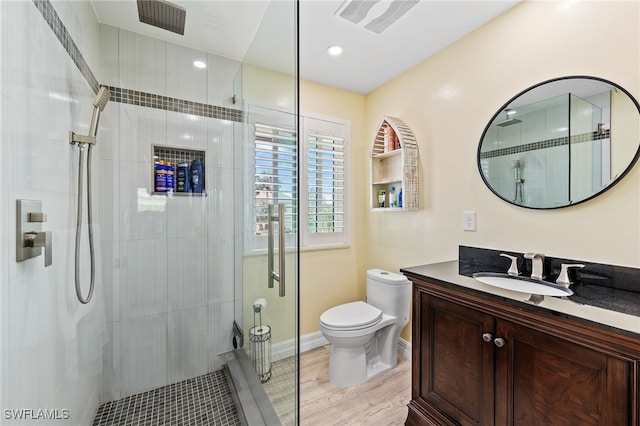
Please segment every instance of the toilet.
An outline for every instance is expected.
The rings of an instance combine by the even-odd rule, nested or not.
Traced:
[[[411,298],[411,283],[405,276],[379,269],[367,270],[367,302],[357,301],[335,306],[325,311],[320,317],[320,329],[325,338],[331,343],[331,352],[329,366],[329,381],[336,387],[346,387],[363,383],[376,375],[396,367],[398,342],[401,331],[408,322]]]

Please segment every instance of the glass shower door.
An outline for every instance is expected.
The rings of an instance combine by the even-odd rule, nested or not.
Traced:
[[[236,125],[234,158],[238,172],[235,177],[236,199],[235,205],[240,206],[242,220],[236,211],[237,223],[242,222],[242,241],[236,241],[234,325],[236,356],[240,360],[262,418],[255,418],[255,424],[294,425],[298,423],[298,267],[299,263],[298,234],[298,147],[297,5],[295,1],[270,2],[254,40],[245,57],[241,73],[236,80],[236,91],[244,113],[244,122]],[[265,57],[273,57],[273,67],[262,66]]]

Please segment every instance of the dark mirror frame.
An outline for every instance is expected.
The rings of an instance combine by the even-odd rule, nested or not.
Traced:
[[[487,187],[499,198],[515,206],[529,209],[540,210],[550,210],[574,206],[590,200],[604,193],[621,181],[630,171],[637,162],[640,155],[640,135],[638,135],[638,147],[633,158],[623,172],[618,175],[611,183],[592,195],[581,200],[564,205],[545,207],[538,207],[519,204],[506,198],[495,190],[488,181],[483,173],[481,163],[481,150],[483,142],[487,133],[499,115],[504,114],[505,110],[517,99],[523,95],[537,88],[546,84],[569,79],[586,79],[593,80],[610,85],[624,93],[634,104],[640,117],[640,105],[636,99],[625,89],[618,84],[602,78],[592,76],[580,75],[572,75],[550,79],[531,86],[515,95],[499,108],[486,125],[479,142],[477,152],[477,165],[480,176]]]

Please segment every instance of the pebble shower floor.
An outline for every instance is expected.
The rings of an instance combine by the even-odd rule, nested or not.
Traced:
[[[241,423],[224,370],[220,370],[208,374],[100,405],[94,419],[93,426],[159,426],[163,425],[180,426],[186,425],[199,426],[214,425],[227,426],[240,426]]]

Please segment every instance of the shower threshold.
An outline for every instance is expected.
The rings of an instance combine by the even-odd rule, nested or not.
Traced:
[[[257,375],[249,358],[243,349],[237,349],[220,355],[220,359],[225,363],[226,370],[230,377],[229,383],[233,390],[232,395],[236,398],[236,405],[240,407],[240,415],[242,418],[243,425],[258,426],[281,426],[282,424],[267,395]]]

